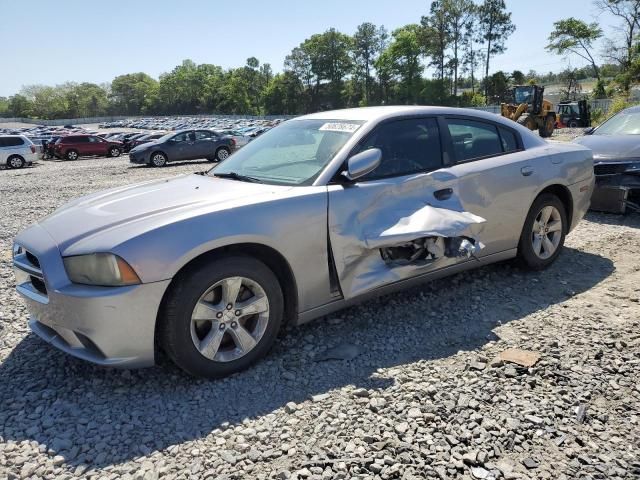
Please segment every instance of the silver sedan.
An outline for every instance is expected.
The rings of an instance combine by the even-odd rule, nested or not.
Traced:
[[[106,366],[139,367],[154,365],[156,351],[161,348],[185,371],[203,377],[221,377],[243,369],[268,353],[284,323],[300,324],[377,295],[482,265],[517,257],[530,269],[544,269],[559,256],[565,237],[587,212],[594,181],[591,151],[581,145],[548,143],[513,122],[479,111],[431,107],[377,107],[317,113],[288,121],[261,136],[204,175],[194,174],[113,189],[74,200],[18,235],[13,248],[17,288],[27,301],[32,330],[51,344],[74,356]]]

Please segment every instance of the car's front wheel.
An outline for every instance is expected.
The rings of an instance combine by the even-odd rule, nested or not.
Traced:
[[[541,270],[552,264],[558,256],[564,244],[565,236],[568,229],[567,217],[564,205],[556,195],[546,193],[539,196],[534,202],[526,218],[518,249],[519,256],[525,266],[535,270]]]
[[[167,161],[167,157],[164,153],[160,152],[154,152],[151,156],[151,165],[155,167],[163,167],[166,165]]]
[[[110,157],[117,157],[119,156],[121,152],[119,148],[117,147],[111,147],[108,152]]]
[[[250,257],[236,256],[220,259],[188,269],[177,277],[165,301],[160,321],[160,342],[164,350],[177,365],[192,375],[210,378],[219,378],[245,369],[268,353],[276,339],[283,317],[283,295],[277,278],[271,270],[261,262]]]

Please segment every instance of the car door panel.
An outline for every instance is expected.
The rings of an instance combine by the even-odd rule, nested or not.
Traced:
[[[395,282],[421,275],[468,260],[468,257],[441,256],[431,259],[420,258],[414,261],[391,261],[383,256],[386,248],[392,248],[433,237],[440,237],[444,240],[464,237],[479,238],[484,219],[464,210],[456,192],[458,179],[448,171],[439,170],[430,173],[413,175],[347,185],[333,185],[329,187],[329,236],[335,266],[343,296],[348,299]],[[439,191],[451,189],[452,193],[447,199],[438,200],[434,194]]]

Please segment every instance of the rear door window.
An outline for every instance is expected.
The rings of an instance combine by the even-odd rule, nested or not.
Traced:
[[[503,150],[506,153],[512,152],[520,150],[520,149],[516,135],[513,131],[507,128],[503,127],[498,127],[501,139]]]
[[[504,153],[503,144],[502,140],[495,125],[491,123],[467,119],[449,118],[447,123],[453,146],[455,158],[457,162],[463,162],[481,158],[490,157]]]

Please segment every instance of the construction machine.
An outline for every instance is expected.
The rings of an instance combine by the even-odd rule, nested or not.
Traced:
[[[522,85],[513,87],[511,91],[511,103],[501,103],[501,115],[522,125],[532,130],[538,130],[541,137],[547,138],[551,136],[554,130],[556,122],[556,115],[553,104],[543,98],[544,91],[544,87],[536,85]]]
[[[558,103],[558,120],[556,126],[558,128],[568,127],[569,128],[585,128],[591,126],[591,109],[586,99],[574,101],[563,101]]]

